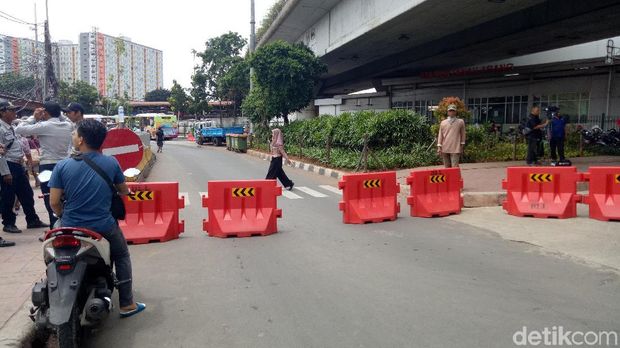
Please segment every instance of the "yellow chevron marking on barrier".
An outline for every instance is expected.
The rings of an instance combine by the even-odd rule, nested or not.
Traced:
[[[365,180],[364,183],[364,188],[380,188],[382,184],[382,180]]]
[[[433,183],[445,183],[446,181],[447,180],[445,175],[431,175],[429,178],[430,182]]]
[[[133,201],[142,201],[153,200],[154,196],[154,192],[150,191],[134,191],[128,195],[128,200]]]
[[[254,197],[255,195],[255,188],[249,187],[251,188],[233,188],[232,192],[232,196],[235,197]]]
[[[530,180],[531,182],[540,183],[545,183],[552,182],[553,180],[553,175],[551,174],[546,173],[542,174],[530,174]]]
[[[618,184],[620,184],[620,174],[617,174],[615,178],[615,182]]]

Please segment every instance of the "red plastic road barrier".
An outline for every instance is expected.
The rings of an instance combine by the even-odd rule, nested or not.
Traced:
[[[125,128],[118,129],[113,129],[107,132],[106,138],[102,146],[102,150],[103,154],[113,156],[117,159],[123,171],[129,168],[135,168],[142,161],[143,155],[143,143],[137,134],[130,130]]]
[[[127,215],[125,220],[119,221],[120,226],[126,239],[129,243],[140,244],[155,242],[165,242],[179,237],[180,233],[184,232],[184,221],[179,219],[179,209],[184,209],[184,201],[183,197],[179,197],[178,182],[165,182],[155,183],[150,182],[146,183],[127,183],[133,195],[124,198]]]
[[[507,179],[502,182],[502,186],[507,192],[507,197],[502,206],[510,215],[521,216],[528,216],[540,218],[571,218],[577,216],[576,203],[581,202],[581,196],[577,195],[577,182],[582,180],[582,175],[578,173],[575,167],[508,167],[507,172]]]
[[[588,173],[584,173],[585,180],[589,182],[589,195],[584,198],[584,203],[589,205],[589,214],[590,218],[605,221],[615,220],[620,222],[620,167],[590,167]]]
[[[461,196],[461,192],[463,185],[460,168],[450,168],[448,169],[412,171],[410,177],[407,178],[407,183],[410,187],[411,195],[407,198],[407,202],[410,206],[410,213],[412,217],[427,217],[444,216],[460,213],[463,206],[463,200]]]
[[[277,197],[282,195],[282,187],[278,187],[275,180],[243,180],[239,181],[208,181],[208,197],[202,196],[202,206],[208,208],[208,219],[203,219],[203,229],[209,236],[222,238],[235,237],[265,236],[277,233],[277,218],[282,217],[282,211],[277,208]]]
[[[194,142],[195,140],[195,138],[193,134],[192,133],[188,133],[186,137],[187,140],[191,142]]]
[[[339,183],[339,187],[343,192],[343,200],[339,204],[339,208],[343,213],[343,222],[347,224],[360,224],[372,222],[377,222],[392,221],[396,219],[400,210],[400,205],[397,200],[398,193],[400,192],[400,187],[396,180],[396,172],[377,172],[373,173],[357,174],[344,175],[342,179]]]

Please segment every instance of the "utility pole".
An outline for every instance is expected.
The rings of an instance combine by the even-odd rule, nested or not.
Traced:
[[[39,41],[38,32],[38,25],[37,14],[36,1],[34,4],[34,21],[35,43],[35,92],[35,100],[43,101],[43,92],[41,87],[45,83],[41,84],[40,65],[41,61],[40,60]]]
[[[254,53],[256,46],[255,24],[255,0],[251,0],[251,22],[250,20],[251,28],[250,39],[249,48],[250,54]],[[254,69],[250,67],[250,92],[253,88],[253,80],[252,78],[254,74]]]
[[[56,99],[58,91],[58,83],[55,76],[54,71],[52,56],[52,46],[49,28],[48,1],[46,0],[46,20],[44,25],[45,35],[45,72],[46,74],[45,85],[49,84],[45,97],[46,98]]]

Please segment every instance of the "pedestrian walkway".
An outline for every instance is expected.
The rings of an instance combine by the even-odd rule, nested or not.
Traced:
[[[337,187],[328,185],[319,185],[315,187],[299,186],[295,186],[293,190],[289,191],[283,188],[282,197],[286,199],[292,200],[315,199],[319,199],[331,197],[338,197],[342,196],[342,192]],[[195,193],[185,192],[180,192],[178,197],[184,197],[185,206],[190,206],[195,198],[200,203],[202,196],[208,196],[208,192],[199,192]]]

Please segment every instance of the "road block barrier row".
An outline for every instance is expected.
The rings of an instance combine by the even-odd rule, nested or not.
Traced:
[[[180,234],[184,232],[184,221],[179,219],[179,210],[184,208],[184,198],[179,196],[178,182],[147,182],[143,183],[128,183],[131,194],[123,198],[126,210],[126,219],[119,221],[119,225],[128,243],[139,244],[154,242],[164,242],[179,238]]]
[[[235,237],[265,236],[277,233],[277,219],[282,217],[282,211],[277,208],[277,197],[282,195],[282,187],[278,186],[275,180],[242,180],[238,181],[208,181],[208,196],[202,196],[202,206],[208,208],[208,218],[203,220],[203,229],[209,236],[222,238]]]
[[[438,217],[461,213],[463,205],[463,200],[461,196],[461,191],[463,188],[463,182],[459,168],[448,168],[448,169],[412,171],[410,175],[407,179],[407,183],[410,187],[410,195],[407,199],[407,202],[410,207],[410,215],[413,217]]]
[[[507,171],[507,177],[502,183],[503,188],[507,191],[507,197],[502,206],[510,215],[543,218],[572,218],[577,216],[577,203],[589,204],[590,218],[606,221],[620,220],[620,167],[591,167],[587,173],[578,173],[576,167],[509,167]],[[577,193],[577,182],[588,181],[590,185],[588,197],[583,197]]]

